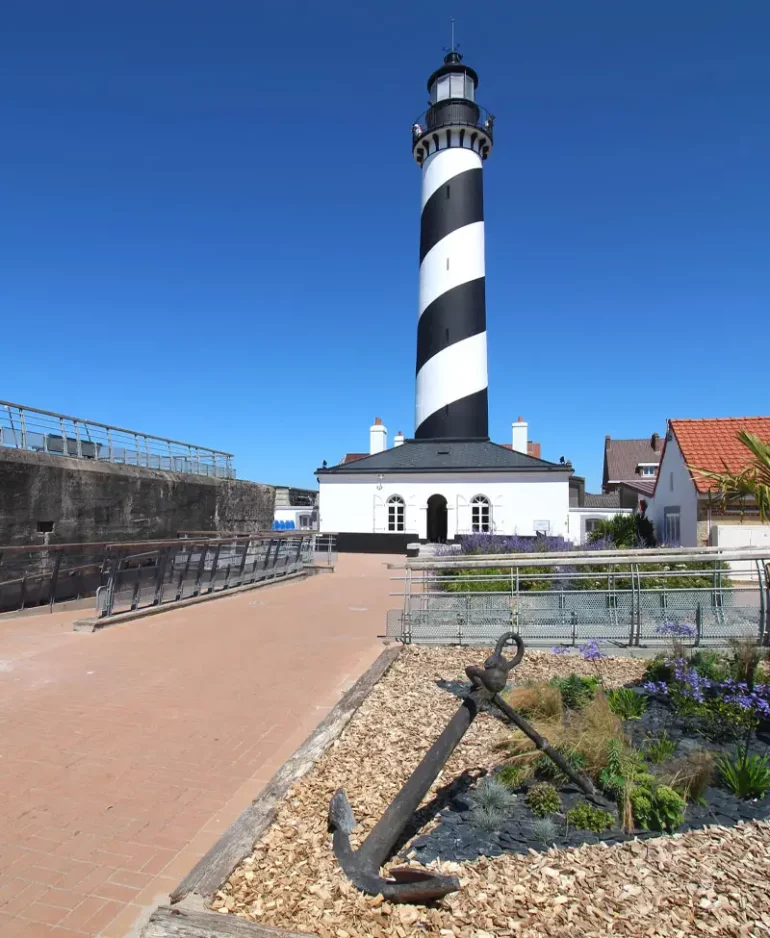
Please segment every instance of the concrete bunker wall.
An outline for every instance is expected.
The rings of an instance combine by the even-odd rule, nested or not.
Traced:
[[[73,542],[173,538],[180,530],[199,531],[229,530],[246,533],[270,529],[274,515],[275,487],[244,481],[221,479],[0,448],[0,544],[42,543],[46,535],[50,544]]]

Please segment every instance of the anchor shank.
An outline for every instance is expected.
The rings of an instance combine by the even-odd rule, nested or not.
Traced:
[[[546,753],[562,772],[566,775],[592,800],[596,800],[597,794],[591,782],[581,773],[574,770],[560,753],[550,745],[547,739],[539,733],[521,716],[502,699],[499,694],[495,694],[491,701],[501,710],[504,715],[532,740],[539,749]]]
[[[365,868],[377,871],[390,855],[396,842],[443,767],[477,715],[480,704],[492,696],[486,689],[477,689],[467,697],[391,803],[359,849],[358,854]]]

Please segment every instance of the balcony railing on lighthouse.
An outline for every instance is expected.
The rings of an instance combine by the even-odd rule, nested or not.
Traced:
[[[418,117],[413,124],[412,133],[412,143],[413,149],[422,137],[444,127],[453,126],[473,127],[484,132],[492,141],[493,135],[494,116],[484,108],[471,101],[464,99],[449,99],[435,103]]]

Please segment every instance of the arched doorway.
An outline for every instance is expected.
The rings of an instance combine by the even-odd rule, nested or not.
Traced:
[[[427,535],[428,541],[435,543],[444,543],[447,539],[447,500],[443,495],[435,494],[428,499],[427,526]]]

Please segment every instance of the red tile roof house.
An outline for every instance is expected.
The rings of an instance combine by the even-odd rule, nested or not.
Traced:
[[[751,454],[737,439],[737,433],[744,429],[766,441],[770,441],[770,416],[760,417],[686,419],[669,419],[655,489],[648,506],[648,517],[653,521],[658,539],[665,544],[687,546],[723,545],[732,547],[745,546],[770,546],[770,525],[759,525],[758,512],[748,504],[742,516],[740,506],[720,507],[714,503],[714,484],[693,470],[724,471],[725,465],[731,473],[744,469],[751,460]]]

